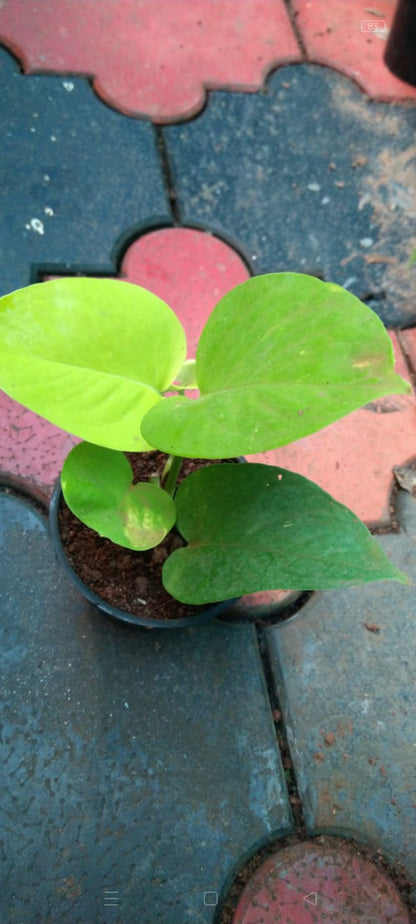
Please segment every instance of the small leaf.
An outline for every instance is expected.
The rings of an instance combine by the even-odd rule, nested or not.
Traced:
[[[143,419],[142,434],[151,444],[166,452],[187,457],[222,458],[267,451],[289,443],[314,432],[378,397],[391,393],[410,393],[410,385],[395,373],[392,344],[378,316],[354,296],[340,287],[303,274],[282,273],[254,277],[231,291],[217,304],[202,333],[197,352],[196,367],[200,398],[170,397],[150,410]]]
[[[138,483],[129,489],[120,503],[117,513],[119,519],[123,525],[123,529],[126,539],[126,543],[120,542],[118,543],[139,550],[152,548],[160,543],[174,525],[176,517],[176,510],[174,502],[167,493],[156,485],[151,483]]]
[[[78,518],[101,535],[126,548],[141,550],[152,548],[161,542],[175,523],[176,513],[175,505],[169,495],[155,484],[145,483],[132,484],[132,471],[126,456],[122,453],[83,442],[74,447],[65,460],[61,477],[62,489],[66,503]]]
[[[153,406],[162,400],[162,394],[172,382],[181,367],[186,354],[185,334],[176,316],[162,300],[138,286],[118,280],[69,278],[49,281],[18,290],[0,299],[0,387],[13,398],[58,426],[81,438],[113,449],[142,451],[151,448],[140,432],[141,417]]]
[[[175,380],[175,384],[181,388],[186,389],[194,389],[199,388],[196,379],[196,361],[193,359],[187,359],[184,363]]]
[[[214,602],[262,590],[285,589],[310,590],[327,589],[378,580],[393,579],[407,583],[405,576],[391,564],[382,549],[354,514],[313,483],[299,475],[277,467],[250,463],[241,465],[223,464],[202,468],[192,474],[179,486],[176,497],[177,511],[177,527],[189,546],[175,551],[163,566],[163,584],[170,594],[182,602],[196,605]]]

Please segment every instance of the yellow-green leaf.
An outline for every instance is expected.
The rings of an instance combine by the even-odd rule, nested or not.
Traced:
[[[132,470],[124,453],[83,442],[74,447],[65,460],[61,477],[61,483],[65,501],[75,515],[88,526],[119,545],[131,549],[144,550],[152,548],[161,542],[175,523],[176,513],[175,504],[169,495],[157,485],[145,482],[132,485]]]
[[[411,393],[410,385],[394,372],[394,359],[391,341],[379,317],[354,296],[340,287],[303,274],[281,273],[256,277],[233,289],[216,306],[201,335],[196,358],[196,376],[200,392],[200,398],[171,397],[151,409],[143,419],[142,430],[145,439],[165,452],[192,457],[217,458],[267,451],[313,433],[378,397],[392,393]]]
[[[174,313],[161,299],[138,286],[118,280],[74,278],[53,280],[18,290],[0,299],[0,387],[10,396],[58,426],[81,438],[113,449],[142,451],[151,448],[141,433],[141,420],[146,412],[162,400],[162,395],[181,368],[186,354],[185,333]]]

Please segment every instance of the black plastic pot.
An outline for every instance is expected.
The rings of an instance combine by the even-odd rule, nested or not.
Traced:
[[[386,65],[393,74],[410,85],[416,86],[416,0],[399,0],[396,10],[392,26],[385,50],[384,59]]]
[[[133,626],[160,629],[190,628],[215,618],[221,615],[236,602],[236,598],[215,604],[202,611],[198,608],[194,616],[167,620],[159,620],[149,615],[138,616],[127,612],[111,605],[99,596],[84,583],[70,564],[60,537],[58,515],[62,497],[62,492],[60,479],[57,480],[52,497],[49,510],[49,520],[51,537],[58,557],[63,565],[68,576],[74,582],[81,594],[102,611],[113,619]]]

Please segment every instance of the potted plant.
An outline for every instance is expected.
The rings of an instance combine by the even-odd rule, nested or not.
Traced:
[[[0,298],[0,386],[13,398],[82,440],[67,456],[61,478],[64,499],[72,514],[98,536],[136,556],[158,554],[165,593],[185,605],[203,607],[260,590],[281,588],[317,590],[383,579],[407,579],[395,568],[358,518],[312,482],[282,468],[259,464],[235,465],[233,458],[266,451],[306,436],[382,395],[409,392],[411,386],[395,373],[391,341],[376,314],[343,288],[303,274],[280,273],[254,277],[226,294],[214,309],[200,337],[195,360],[186,358],[186,335],[173,311],[157,296],[133,284],[115,280],[64,278],[33,285]],[[131,460],[158,460],[145,477],[133,478]],[[183,460],[204,460],[178,486]],[[170,555],[160,551],[175,527],[177,534]]]

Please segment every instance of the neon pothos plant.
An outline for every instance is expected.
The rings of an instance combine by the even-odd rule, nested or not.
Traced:
[[[283,273],[254,277],[222,297],[202,332],[195,360],[186,360],[185,332],[172,310],[155,295],[135,285],[115,280],[61,279],[31,286],[0,298],[0,386],[13,398],[83,440],[67,456],[61,477],[64,498],[76,517],[117,544],[142,551],[160,543],[175,523],[187,544],[172,553],[163,566],[163,582],[168,592],[183,603],[204,604],[272,588],[323,589],[383,579],[406,581],[355,515],[306,478],[283,469],[259,464],[236,465],[231,462],[200,468],[176,487],[182,458],[221,459],[267,451],[307,436],[378,397],[391,393],[407,393],[411,387],[395,373],[391,342],[378,316],[343,288],[301,274]],[[168,454],[168,463],[155,480],[134,485],[126,451],[146,452],[154,447]],[[197,387],[198,395],[192,399],[183,392]]]

